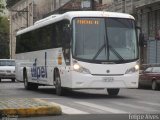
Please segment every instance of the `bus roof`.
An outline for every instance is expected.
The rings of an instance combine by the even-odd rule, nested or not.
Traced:
[[[34,30],[39,28],[53,23],[64,19],[67,19],[71,21],[73,18],[80,17],[110,17],[121,18],[125,18],[134,19],[134,17],[128,14],[124,13],[111,12],[101,11],[71,11],[60,15],[52,15],[46,18],[40,20],[36,22],[35,23],[35,24],[29,27],[24,29],[17,32],[17,36],[18,35]]]

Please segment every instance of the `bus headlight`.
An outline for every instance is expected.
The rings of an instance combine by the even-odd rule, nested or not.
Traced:
[[[73,68],[75,69],[73,70],[79,70],[80,69],[80,65],[78,64],[74,64]]]
[[[76,62],[73,66],[74,71],[86,74],[90,74],[90,71],[87,69],[81,66],[77,63]]]
[[[129,69],[124,73],[126,74],[131,74],[137,72],[139,69],[139,65],[135,65],[135,66]]]

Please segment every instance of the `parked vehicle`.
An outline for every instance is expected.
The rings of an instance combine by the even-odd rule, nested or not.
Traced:
[[[11,79],[13,83],[14,81],[15,83],[15,60],[11,59],[0,59],[0,83],[2,79]]]
[[[153,90],[157,90],[160,89],[160,66],[158,67],[149,67],[140,73],[139,84],[139,86],[148,86],[152,88]]]

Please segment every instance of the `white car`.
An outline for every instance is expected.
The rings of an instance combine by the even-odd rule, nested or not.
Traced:
[[[14,81],[15,83],[15,60],[11,59],[0,59],[0,83],[2,79],[11,79],[13,83]]]

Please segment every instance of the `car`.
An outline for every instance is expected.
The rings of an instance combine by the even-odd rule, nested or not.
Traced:
[[[145,70],[140,73],[139,80],[139,85],[140,87],[145,86],[151,87],[153,90],[159,90],[160,88],[160,66],[152,66],[154,67],[149,67],[145,69]]]
[[[13,59],[0,59],[0,81],[1,83],[2,79],[11,79],[13,83],[14,81],[15,83],[15,60]]]

